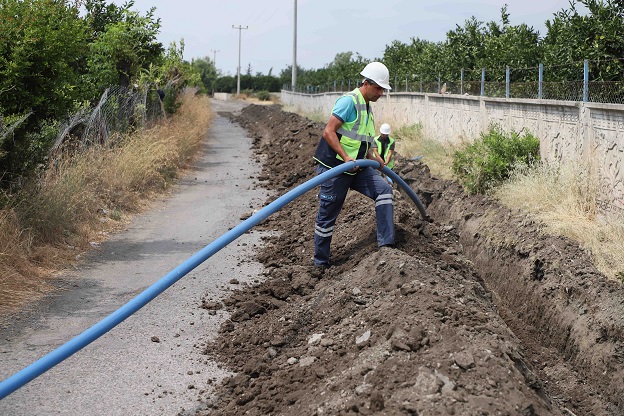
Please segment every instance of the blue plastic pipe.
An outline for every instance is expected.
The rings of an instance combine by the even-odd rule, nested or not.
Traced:
[[[0,399],[4,398],[100,337],[140,309],[218,251],[293,200],[327,180],[342,173],[358,167],[379,167],[379,163],[372,160],[358,160],[339,165],[311,179],[288,192],[257,212],[253,215],[218,238],[171,271],[127,303],[108,316],[85,331],[20,371],[0,383]],[[382,171],[396,181],[408,194],[415,203],[424,219],[429,220],[426,210],[413,190],[395,173],[385,166]]]

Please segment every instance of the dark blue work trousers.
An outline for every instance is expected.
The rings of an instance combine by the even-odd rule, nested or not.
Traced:
[[[378,246],[393,244],[395,235],[393,215],[394,211],[393,200],[393,188],[379,173],[371,167],[366,167],[354,175],[343,173],[320,184],[319,199],[319,208],[316,219],[314,240],[315,246],[314,265],[328,265],[330,258],[330,246],[336,220],[343,206],[348,190],[352,189],[374,200],[375,205],[377,228],[377,238]],[[318,175],[330,169],[320,164],[315,170]]]

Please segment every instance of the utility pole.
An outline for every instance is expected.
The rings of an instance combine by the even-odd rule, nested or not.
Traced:
[[[248,26],[243,27],[241,26],[235,27],[237,26],[231,25],[233,26],[231,27],[239,30],[239,54],[238,59],[237,80],[237,95],[240,95],[240,80],[241,60],[241,37],[242,29],[248,29]]]
[[[211,50],[213,53],[213,64],[215,67],[215,71],[216,69],[216,53],[220,51],[221,50]]]
[[[297,0],[294,0],[294,21],[293,44],[293,53],[292,74],[292,78],[291,82],[292,86],[292,91],[295,91],[296,87],[297,75],[297,61],[296,57],[297,51]]]

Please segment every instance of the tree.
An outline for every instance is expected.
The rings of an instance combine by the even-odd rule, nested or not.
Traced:
[[[78,9],[61,0],[26,0],[20,1],[0,0],[0,112],[9,123],[30,114],[18,127],[11,131],[10,141],[5,138],[0,145],[0,173],[6,181],[32,170],[41,163],[54,139],[53,121],[65,116],[81,98],[78,86],[81,79],[81,61],[87,48],[87,25],[79,16]]]
[[[215,92],[236,93],[237,87],[237,78],[233,76],[223,76],[216,79],[214,84],[214,88]]]
[[[585,15],[580,14],[574,3],[570,1],[570,9],[556,13],[553,19],[546,22],[548,32],[543,41],[544,55],[544,64],[550,66],[557,67],[547,73],[548,80],[578,80],[582,75],[582,62],[585,58],[593,62],[590,71],[590,80],[610,81],[615,80],[621,80],[624,73],[624,67],[620,59],[624,54],[624,0],[577,0],[576,3],[580,3],[587,8],[589,13]]]
[[[90,29],[90,41],[94,41],[99,36],[106,31],[106,25],[117,23],[123,20],[125,11],[128,11],[134,4],[134,0],[126,1],[123,5],[119,6],[113,3],[107,4],[106,0],[86,0],[84,3],[86,14],[84,18]]]
[[[511,26],[506,4],[501,10],[501,23],[500,27],[496,22],[488,22],[483,45],[483,56],[478,64],[482,67],[499,69],[494,75],[494,79],[504,82],[505,76],[504,67],[520,68],[537,67],[542,57],[539,33],[525,24]],[[534,80],[536,75],[523,72],[514,72],[510,81],[524,81],[528,78]]]
[[[28,121],[31,125],[42,119],[64,115],[71,107],[78,95],[75,88],[80,79],[79,62],[85,51],[87,34],[84,22],[79,18],[77,9],[66,5],[64,0],[26,0],[22,1],[0,0],[0,111],[5,115],[26,113],[32,111],[34,116]]]
[[[386,46],[384,53],[383,60],[384,64],[388,67],[390,74],[400,74],[403,76],[406,74],[416,74],[419,72],[418,67],[418,57],[414,48],[409,45],[396,40],[391,43],[392,44]]]
[[[193,59],[191,62],[191,66],[198,72],[201,80],[201,84],[204,92],[208,92],[212,93],[214,90],[214,85],[217,78],[218,77],[216,68],[213,61],[208,57]]]
[[[487,34],[483,22],[478,21],[474,16],[465,21],[463,28],[456,24],[456,29],[447,32],[446,37],[446,51],[448,54],[448,64],[458,69],[471,69],[480,68],[483,64],[485,60],[485,46]]]
[[[361,77],[359,74],[368,62],[366,62],[360,53],[347,52],[337,53],[333,61],[327,65],[327,70],[326,74],[317,74],[320,75],[326,75],[320,77],[319,84],[342,80],[356,80]]]
[[[152,64],[160,65],[163,55],[164,49],[162,44],[156,40],[160,27],[160,19],[154,19],[154,13],[154,7],[144,16],[140,16],[137,11],[123,10],[121,21],[106,24],[104,32],[100,33],[90,45],[87,62],[88,68],[88,80],[91,84],[92,92],[101,93],[103,89],[111,85],[129,86],[131,79],[137,77],[142,69],[147,68]]]

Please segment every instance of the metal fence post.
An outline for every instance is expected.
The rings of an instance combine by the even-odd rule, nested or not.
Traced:
[[[588,61],[586,58],[584,61],[584,71],[583,92],[583,102],[587,102],[588,100],[588,91],[589,71]]]
[[[420,93],[424,92],[423,91],[423,86],[422,77],[423,76],[419,75],[420,83]]]
[[[509,98],[510,96],[510,67],[508,66],[506,66],[506,98]]]
[[[543,97],[543,63],[540,63],[539,65],[538,84],[538,99],[542,99]]]
[[[440,72],[438,75],[438,93],[441,93],[441,81]]]
[[[482,68],[481,81],[481,94],[479,95],[484,96],[485,94],[485,68]]]
[[[464,74],[464,70],[462,67],[460,74],[460,94],[464,95],[463,94],[463,90]]]
[[[408,75],[406,72],[405,79],[405,92],[408,92]]]

